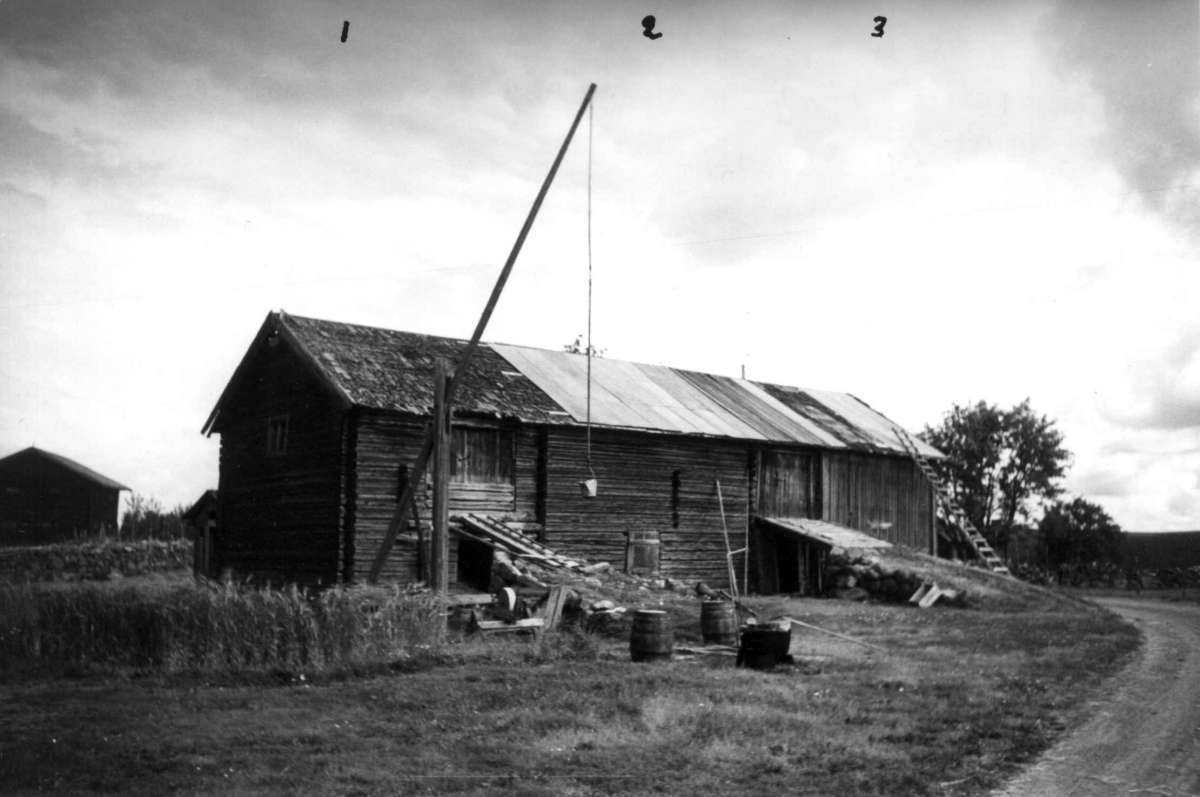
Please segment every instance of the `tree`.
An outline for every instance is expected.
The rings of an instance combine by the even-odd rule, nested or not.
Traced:
[[[1045,542],[1052,566],[1087,563],[1095,561],[1116,563],[1119,559],[1124,532],[1102,507],[1082,498],[1075,498],[1072,502],[1057,501],[1047,509],[1039,525],[1039,530]]]
[[[993,545],[1003,546],[1009,532],[1019,520],[1028,521],[1035,506],[1052,500],[1063,491],[1057,481],[1062,478],[1071,456],[1063,446],[1063,437],[1052,420],[1035,412],[1027,399],[1007,410],[981,401],[971,406],[954,405],[937,427],[926,427],[920,437],[947,455],[947,460],[934,462],[935,467],[971,520]]]
[[[182,518],[186,508],[181,505],[172,510],[167,511],[157,499],[134,492],[130,494],[126,511],[121,521],[119,532],[121,537],[129,539],[180,539],[186,535]]]

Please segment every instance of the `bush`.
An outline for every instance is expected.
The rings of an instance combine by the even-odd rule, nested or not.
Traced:
[[[367,587],[333,588],[320,593],[305,592],[293,587],[283,590],[239,588],[235,586],[196,585],[153,594],[131,587],[114,589],[88,585],[64,590],[29,587],[0,587],[0,660],[10,663],[39,662],[73,666],[128,667],[169,671],[237,672],[244,671],[328,671],[345,667],[396,661],[441,648],[445,625],[435,598],[431,594]]]

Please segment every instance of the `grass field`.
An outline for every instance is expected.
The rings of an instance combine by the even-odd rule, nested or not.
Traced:
[[[342,674],[264,673],[199,677],[117,671],[53,679],[32,675],[0,687],[0,781],[9,792],[376,793],[571,795],[629,793],[698,794],[981,794],[1000,782],[1068,726],[1092,690],[1126,660],[1138,643],[1136,631],[1107,614],[1076,602],[1049,601],[1041,610],[931,609],[813,600],[759,600],[763,615],[783,614],[880,645],[881,652],[800,627],[792,632],[796,664],[765,673],[735,669],[730,655],[694,656],[654,665],[629,663],[627,636],[569,632],[547,635],[540,644],[503,637],[452,642],[438,658]],[[677,598],[672,604],[680,644],[699,639],[698,608]]]

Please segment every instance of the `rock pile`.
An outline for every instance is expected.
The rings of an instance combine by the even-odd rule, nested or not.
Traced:
[[[886,564],[871,551],[834,548],[828,558],[825,574],[833,595],[841,599],[854,600],[874,599],[882,602],[905,603],[927,582],[925,577],[915,572]],[[966,604],[966,594],[961,591],[943,591],[941,602],[961,606]]]
[[[100,580],[182,569],[191,567],[192,543],[185,541],[109,541],[0,549],[0,580],[10,583],[61,581]]]

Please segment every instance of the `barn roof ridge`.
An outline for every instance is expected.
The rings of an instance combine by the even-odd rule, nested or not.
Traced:
[[[602,427],[804,445],[823,448],[907,455],[888,418],[848,393],[800,388],[612,358],[593,358],[591,424]],[[281,310],[269,314],[262,329],[277,328],[331,387],[352,406],[417,415],[429,414],[432,403],[431,377],[435,358],[456,359],[467,340],[294,315]],[[570,352],[523,345],[482,342],[459,389],[456,413],[516,420],[533,424],[575,426],[585,422],[584,406],[586,359]],[[921,444],[925,456],[940,457],[936,449]],[[222,402],[218,401],[206,429],[210,429]]]
[[[65,456],[34,446],[29,446],[4,457],[0,458],[0,463],[18,456],[31,454],[38,455],[65,468],[86,479],[106,488],[133,492],[130,488],[80,463]]]

